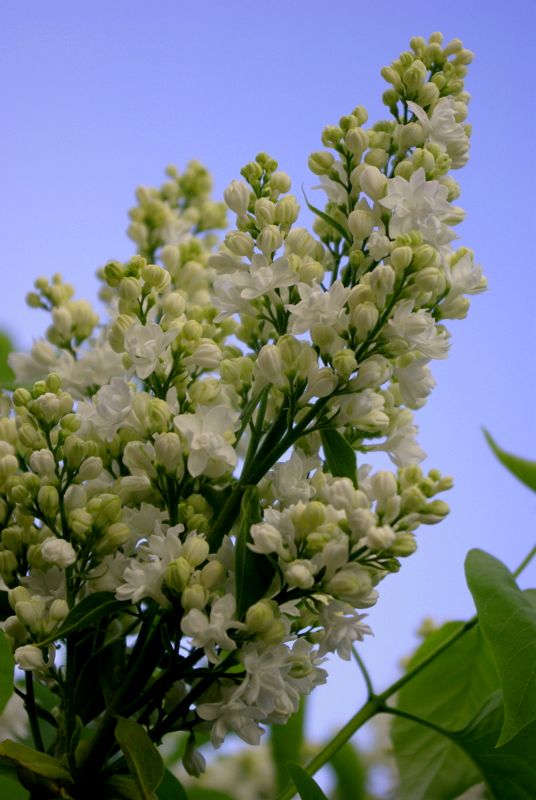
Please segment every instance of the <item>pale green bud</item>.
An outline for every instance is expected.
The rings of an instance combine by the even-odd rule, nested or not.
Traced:
[[[88,511],[83,508],[76,508],[69,514],[69,521],[72,532],[80,539],[84,539],[93,526],[93,517]]]
[[[382,76],[387,82],[392,84],[397,91],[398,92],[402,92],[404,87],[400,76],[397,71],[390,66],[386,66],[380,70]]]
[[[217,588],[226,579],[226,570],[223,564],[217,560],[212,560],[203,566],[200,576],[201,584],[208,590]]]
[[[300,228],[293,228],[289,233],[285,241],[286,251],[301,257],[310,256],[314,257],[314,253],[317,243],[307,230],[304,228],[298,227]]]
[[[205,772],[206,766],[206,761],[203,755],[195,748],[195,738],[192,734],[188,739],[185,751],[182,760],[182,764],[186,772],[191,776],[198,778]]]
[[[362,155],[368,146],[368,133],[361,128],[357,127],[358,128],[352,128],[345,134],[345,144],[347,148],[356,158],[360,159]]]
[[[50,618],[56,622],[60,622],[64,620],[67,616],[69,612],[69,606],[65,599],[57,598],[51,604],[49,610],[49,614]]]
[[[78,469],[83,460],[86,455],[87,451],[86,443],[81,439],[73,435],[68,436],[63,445],[63,453],[68,465],[69,469]]]
[[[374,327],[378,321],[379,313],[375,305],[371,302],[365,302],[356,306],[350,313],[350,324],[355,327],[357,334],[360,339],[365,339],[367,335]]]
[[[166,585],[175,592],[180,593],[186,588],[192,571],[192,566],[184,557],[180,556],[169,563],[166,569],[165,574],[164,581]]]
[[[324,146],[337,146],[339,143],[343,135],[343,132],[340,127],[332,125],[328,125],[323,128],[321,139]]]
[[[105,493],[91,499],[88,503],[87,508],[91,514],[96,525],[100,527],[105,527],[117,521],[121,513],[122,506],[120,498],[116,495]]]
[[[271,226],[275,222],[276,214],[276,204],[267,198],[261,198],[256,200],[254,208],[255,217],[259,228],[264,228],[267,226]]]
[[[250,197],[250,189],[243,181],[233,180],[224,191],[224,200],[229,209],[236,213],[239,216],[243,216],[247,214]]]
[[[414,250],[413,263],[414,269],[419,270],[426,267],[433,267],[438,268],[441,263],[441,259],[437,250],[429,244],[423,244]]]
[[[348,228],[353,237],[354,241],[362,241],[370,235],[374,226],[374,220],[373,215],[369,212],[361,209],[353,210],[348,217]]]
[[[207,559],[209,552],[209,546],[206,540],[198,536],[190,536],[183,545],[181,553],[182,555],[194,568],[200,565]]]
[[[201,583],[197,583],[186,587],[184,590],[181,597],[181,603],[185,611],[195,608],[200,610],[204,609],[208,601],[208,593],[205,587]]]
[[[84,461],[81,465],[77,476],[77,480],[82,482],[83,481],[96,479],[101,475],[103,468],[102,460],[100,457],[92,456]]]
[[[15,554],[10,550],[0,551],[0,574],[4,581],[9,585],[18,569],[18,563]],[[4,537],[2,537],[3,541]]]
[[[257,239],[257,245],[264,255],[268,257],[281,247],[284,239],[283,235],[277,226],[269,224],[262,230]]]
[[[117,353],[122,353],[124,350],[124,335],[128,329],[135,321],[134,317],[127,314],[120,314],[116,319],[109,332],[108,338],[111,348]]]
[[[73,564],[76,560],[76,553],[72,545],[65,540],[52,536],[47,538],[41,543],[40,548],[41,556],[45,562],[51,563],[60,568],[64,568]]]
[[[374,474],[371,479],[371,485],[375,498],[383,503],[389,498],[397,493],[397,482],[395,477],[392,472],[382,470]]]
[[[141,295],[141,283],[137,278],[131,277],[122,278],[119,288],[119,296],[130,305],[136,304],[139,300]]]
[[[386,150],[379,148],[375,148],[370,150],[369,150],[365,156],[364,160],[367,165],[371,165],[379,168],[383,168],[387,163],[389,159],[389,154]]]
[[[315,175],[327,175],[330,171],[335,160],[333,155],[328,151],[318,151],[313,153],[309,156],[308,163],[309,168]]]
[[[285,226],[289,226],[298,218],[300,207],[296,199],[293,195],[289,195],[281,199],[277,204],[275,217],[277,222]]]
[[[30,458],[30,468],[41,477],[50,477],[54,475],[56,466],[53,453],[47,449],[41,449],[43,450],[34,451]]]
[[[159,398],[152,398],[147,406],[147,415],[150,433],[160,433],[168,430],[171,417],[171,410],[167,402]]]
[[[347,348],[334,354],[332,361],[333,369],[339,374],[346,378],[348,378],[357,368],[357,361],[353,352]]]
[[[15,407],[24,407],[28,405],[32,398],[31,393],[26,389],[21,387],[17,388],[13,394],[13,403]]]
[[[241,231],[231,231],[225,238],[225,245],[230,252],[237,256],[249,258],[252,256],[254,247],[254,241],[249,233]]]
[[[432,82],[428,82],[419,88],[416,99],[416,101],[421,107],[426,108],[434,104],[440,98],[440,91],[437,85]]]
[[[270,186],[272,193],[276,195],[283,194],[289,191],[291,187],[291,179],[284,171],[276,171],[272,173],[270,180]]]
[[[41,487],[38,492],[37,501],[39,507],[45,516],[50,518],[55,516],[59,509],[59,497],[58,490],[53,486],[47,485]]]
[[[414,534],[410,532],[402,532],[397,534],[396,538],[390,549],[395,556],[404,557],[412,555],[417,550],[417,545]]]
[[[265,383],[272,383],[277,386],[281,387],[286,385],[286,381],[284,371],[283,361],[279,347],[275,345],[269,344],[263,346],[259,352],[254,367],[255,373],[261,377]]]
[[[3,629],[5,634],[10,637],[16,642],[24,642],[28,637],[28,632],[25,625],[15,616],[10,616],[5,620]]]
[[[124,523],[120,522],[116,522],[106,528],[103,532],[102,536],[97,543],[95,548],[95,552],[101,555],[107,555],[113,553],[129,540],[131,532],[128,526]]]
[[[415,275],[414,280],[415,286],[420,290],[424,292],[431,292],[436,296],[442,295],[446,287],[446,279],[443,273],[438,269],[434,267],[428,267],[421,270]]]
[[[16,649],[14,655],[15,660],[18,666],[25,671],[42,670],[46,668],[46,664],[44,660],[43,654],[39,648],[33,645],[29,644]]]
[[[148,264],[141,269],[141,277],[146,284],[160,292],[164,291],[171,284],[171,276],[169,272],[161,266],[153,264]]]
[[[372,585],[370,577],[366,571],[360,568],[355,569],[347,568],[343,568],[336,573],[326,584],[326,590],[333,595],[342,599],[354,600],[358,600],[361,596],[366,595],[370,592]]]
[[[179,437],[175,433],[167,432],[156,435],[154,444],[156,457],[157,461],[162,464],[168,473],[173,474],[182,462],[182,448]]]
[[[165,297],[162,302],[162,308],[167,317],[174,318],[180,317],[184,313],[186,306],[186,302],[183,296],[178,292],[172,292]]]
[[[383,175],[377,167],[368,165],[360,172],[359,181],[362,191],[374,200],[379,200],[385,195],[387,188],[387,179],[385,175]]]
[[[412,147],[422,144],[425,138],[423,128],[419,123],[411,122],[401,126],[397,130],[397,141],[400,149],[404,151]]]
[[[116,288],[120,283],[124,276],[124,269],[123,265],[116,261],[112,261],[105,265],[103,272],[105,280],[110,287]]]
[[[411,247],[407,246],[400,246],[394,248],[391,252],[390,257],[390,261],[395,270],[402,272],[409,267],[413,258],[413,251]]]
[[[297,272],[298,272],[299,280],[310,285],[315,281],[321,282],[324,276],[325,271],[323,266],[318,261],[308,260],[299,265]]]
[[[251,634],[262,634],[269,630],[275,618],[272,603],[268,600],[264,599],[257,602],[248,608],[246,613],[245,620],[247,632]]]
[[[428,71],[425,64],[421,60],[417,59],[413,62],[412,66],[407,69],[403,77],[403,81],[407,89],[408,93],[415,94],[425,81]]]

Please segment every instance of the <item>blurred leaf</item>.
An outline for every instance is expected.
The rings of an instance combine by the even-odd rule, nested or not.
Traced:
[[[468,724],[486,700],[500,686],[491,654],[479,630],[475,626],[454,643],[400,690],[397,707],[450,730],[458,730]],[[400,774],[400,800],[451,800],[482,779],[473,763],[451,741],[435,731],[416,722],[396,717],[392,724],[392,738],[395,755]],[[462,623],[449,622],[429,635],[416,651],[408,665],[408,670],[412,669],[458,630]]]
[[[7,762],[8,768],[12,767],[23,768],[37,775],[47,778],[71,781],[71,777],[60,762],[51,756],[19,743],[16,743],[8,739],[0,743],[0,760],[5,763]]]
[[[356,748],[348,741],[335,754],[329,763],[335,773],[337,779],[334,797],[334,800],[365,800],[367,796],[366,788],[367,782],[367,771],[362,761]]]
[[[4,333],[0,331],[0,389],[5,388],[11,388],[15,379],[15,376],[8,363],[8,356],[13,350],[13,345],[9,337]]]
[[[231,796],[226,793],[216,790],[208,788],[196,787],[188,788],[188,800],[235,800]]]
[[[325,429],[320,431],[322,444],[326,459],[326,463],[330,474],[336,477],[345,477],[350,478],[355,488],[357,488],[357,469],[356,454],[354,450],[344,437],[336,429]]]
[[[453,734],[453,738],[475,762],[480,768],[495,800],[534,800],[536,796],[536,722],[526,726],[502,747],[496,748],[497,738],[503,727],[503,707],[501,693],[497,691],[488,701],[476,718],[461,732]]]
[[[13,780],[0,774],[0,797],[4,800],[28,800],[29,796],[28,792],[14,776]]]
[[[75,605],[63,622],[59,629],[52,635],[40,642],[37,646],[44,646],[65,637],[71,633],[76,631],[83,630],[102,618],[122,609],[128,608],[129,603],[116,600],[115,595],[111,592],[102,591],[91,594],[86,597],[79,603]]]
[[[481,631],[491,649],[501,684],[505,706],[504,725],[497,745],[502,746],[525,726],[536,720],[536,611],[530,600],[518,587],[511,573],[502,562],[481,550],[473,549],[468,553],[465,564],[467,582],[475,602]]]
[[[260,522],[262,517],[257,488],[249,485],[244,492],[241,507],[239,528],[236,540],[235,570],[236,586],[237,618],[241,619],[249,607],[264,596],[272,581],[274,574],[274,567],[267,556],[252,552],[247,545],[251,542],[250,529],[252,525]]]
[[[141,796],[134,779],[121,775],[114,775],[106,781],[105,786],[107,790],[107,796],[111,795],[114,798],[125,798],[125,800],[141,800]]]
[[[185,790],[180,782],[170,770],[166,769],[162,780],[157,790],[156,794],[159,800],[190,800]]]
[[[489,445],[498,459],[508,471],[516,477],[523,483],[534,491],[536,491],[536,462],[521,458],[500,448],[486,429],[484,429],[484,434]]]
[[[299,761],[304,739],[305,697],[302,697],[298,712],[290,717],[287,723],[283,725],[273,725],[270,730],[270,746],[272,759],[276,772],[276,779],[278,791],[282,791],[290,783],[290,774],[287,767],[288,761]]]
[[[152,800],[156,797],[155,792],[164,775],[164,765],[161,755],[151,740],[147,732],[142,726],[130,719],[119,717],[115,730],[115,737],[123,752],[131,774],[135,781],[143,800]]]
[[[0,629],[0,713],[2,712],[13,693],[14,671],[14,661],[11,650],[4,632]]]
[[[292,762],[288,764],[288,769],[292,779],[298,790],[301,800],[328,800],[328,799],[316,782],[302,767]]]

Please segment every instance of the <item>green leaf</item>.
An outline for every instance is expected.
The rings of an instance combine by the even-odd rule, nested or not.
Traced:
[[[47,645],[70,634],[87,628],[104,617],[112,614],[128,607],[128,602],[116,600],[114,593],[102,591],[89,595],[74,606],[58,630],[52,635],[41,641],[37,646]]]
[[[508,471],[516,477],[523,483],[534,491],[536,491],[536,461],[532,461],[519,457],[500,448],[488,431],[484,429],[484,434],[489,445],[498,459]]]
[[[188,796],[182,785],[172,772],[168,769],[166,769],[162,780],[156,792],[158,800],[188,800]]]
[[[4,800],[28,800],[29,796],[28,792],[20,783],[17,778],[11,779],[0,774],[0,797]]]
[[[536,722],[527,725],[503,746],[498,750],[496,744],[497,738],[503,727],[503,707],[501,693],[497,692],[491,697],[478,715],[463,731],[453,735],[453,739],[471,757],[481,770],[495,800],[534,800],[536,796]]]
[[[288,769],[292,779],[298,790],[301,800],[328,800],[328,799],[316,782],[304,769],[294,762],[288,763]]]
[[[53,757],[22,744],[7,739],[0,743],[0,759],[12,766],[25,769],[44,778],[55,779],[71,782],[72,780],[70,775],[59,761]]]
[[[468,631],[401,689],[398,698],[397,707],[444,728],[458,730],[468,724],[492,692],[500,686],[491,654],[479,630],[476,626]],[[468,788],[481,780],[481,776],[473,763],[451,741],[435,731],[413,721],[397,717],[392,723],[392,738],[395,756],[400,774],[400,800],[448,800],[461,794]],[[412,669],[458,630],[462,622],[449,622],[428,636],[415,653],[408,664],[408,670]]]
[[[365,800],[367,796],[366,788],[367,782],[367,771],[356,749],[350,742],[346,742],[335,754],[332,758],[329,764],[335,773],[337,781],[334,796],[334,800]]]
[[[141,796],[134,779],[122,775],[114,775],[108,779],[105,785],[107,792],[107,796],[111,795],[114,798],[125,798],[125,800],[141,800]]]
[[[2,712],[13,693],[14,671],[14,661],[9,644],[3,631],[0,629],[0,713]]]
[[[497,746],[504,745],[526,725],[536,720],[536,612],[531,601],[518,587],[511,573],[503,563],[481,550],[474,549],[468,553],[465,564],[466,578],[476,606],[481,631],[491,649],[502,687],[505,709],[504,724]]]
[[[231,796],[224,792],[222,792],[209,788],[196,787],[188,789],[188,800],[234,800]]]
[[[325,429],[320,431],[327,466],[330,474],[336,477],[345,477],[350,478],[355,488],[357,488],[357,469],[356,454],[354,450],[344,437],[336,429]]]
[[[155,791],[162,780],[165,768],[161,755],[142,726],[130,719],[119,717],[115,730],[115,737],[123,752],[130,772],[135,781],[143,800],[155,800]]]
[[[352,245],[352,239],[349,234],[340,223],[329,215],[310,204],[302,186],[302,189],[307,207],[315,214],[338,232],[345,241]]]
[[[249,485],[245,491],[242,499],[239,528],[236,540],[235,568],[237,615],[239,619],[243,617],[248,608],[264,596],[272,581],[275,572],[273,564],[267,556],[252,552],[247,545],[251,541],[250,530],[252,525],[260,522],[262,517],[257,488]]]
[[[0,331],[0,388],[11,388],[15,379],[15,376],[8,363],[8,357],[14,348],[9,337],[4,333]]]
[[[287,723],[283,725],[273,725],[270,730],[270,746],[272,761],[275,767],[277,787],[279,791],[283,791],[290,782],[290,774],[287,767],[289,761],[296,761],[300,758],[301,750],[303,746],[304,736],[305,698],[302,698],[298,712],[290,717]]]

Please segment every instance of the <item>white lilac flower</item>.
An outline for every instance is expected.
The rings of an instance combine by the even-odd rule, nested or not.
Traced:
[[[266,715],[270,714],[274,709],[276,697],[285,690],[284,669],[288,662],[289,651],[285,645],[274,646],[268,646],[257,643],[252,643],[245,646],[240,652],[240,659],[244,666],[246,675],[235,694],[235,699],[242,698],[250,706],[255,705]]]
[[[219,477],[237,465],[237,455],[235,450],[228,442],[224,435],[232,436],[237,417],[227,406],[221,405],[207,409],[201,408],[197,410],[196,414],[182,414],[174,417],[174,423],[179,432],[183,434],[187,440],[189,452],[187,465],[189,473],[194,477],[204,474],[210,477]]]
[[[213,602],[209,616],[198,609],[190,609],[182,620],[181,627],[185,635],[191,637],[193,647],[203,647],[208,658],[212,663],[216,663],[221,659],[216,651],[217,647],[227,650],[236,650],[236,643],[229,637],[228,630],[235,628],[240,628],[241,624],[234,619],[236,608],[236,602],[233,594],[227,594]]]
[[[145,325],[135,322],[126,331],[124,337],[125,349],[132,360],[135,372],[140,379],[144,380],[155,370],[159,363],[160,356],[177,336],[180,331],[176,328],[164,332],[159,324],[151,321]]]
[[[241,698],[235,699],[235,691],[234,687],[225,690],[224,697],[218,702],[198,704],[197,713],[201,719],[214,722],[211,733],[211,741],[214,748],[219,748],[229,732],[234,732],[244,741],[249,744],[258,745],[264,730],[257,722],[263,719],[263,713],[258,709],[248,705]]]
[[[444,242],[445,238],[445,226],[441,219],[453,209],[447,199],[448,193],[447,187],[434,180],[427,181],[424,169],[421,167],[412,174],[409,181],[400,176],[389,179],[387,186],[387,196],[380,200],[380,204],[392,212],[392,216],[389,223],[389,234],[392,238],[414,230],[419,231],[427,242],[433,244],[439,241]],[[453,233],[450,238],[455,238]]]
[[[318,466],[318,459],[307,457],[301,450],[294,450],[289,460],[277,464],[268,476],[265,484],[274,498],[283,505],[289,505],[301,501],[307,502],[315,492],[307,477],[309,472]]]
[[[386,336],[405,339],[411,350],[416,350],[423,356],[429,359],[444,359],[448,357],[449,341],[449,335],[447,331],[437,327],[434,317],[424,309],[414,310],[414,301],[408,298],[397,303],[393,314],[386,327]]]
[[[456,121],[457,103],[454,97],[445,97],[439,99],[433,108],[430,117],[422,107],[409,100],[407,104],[411,111],[418,119],[423,129],[427,141],[440,146],[449,156],[453,160],[451,165],[453,169],[461,168],[467,163],[469,155],[469,140],[464,124]]]
[[[325,325],[333,328],[338,331],[344,328],[346,317],[344,307],[351,290],[343,285],[340,281],[335,281],[326,292],[317,283],[310,286],[304,283],[298,283],[298,289],[301,301],[294,305],[287,305],[286,308],[291,312],[290,329],[292,333],[299,334],[310,330],[313,325]]]
[[[431,372],[427,365],[429,359],[425,358],[416,358],[409,363],[394,368],[393,375],[399,387],[402,400],[409,408],[417,409],[423,405],[427,398],[434,388],[436,384]]]
[[[352,644],[356,641],[362,641],[365,635],[373,635],[370,627],[362,622],[367,614],[361,614],[349,604],[338,600],[332,600],[329,604],[320,606],[319,622],[323,629],[323,636],[320,642],[318,654],[322,656],[330,652],[336,652],[343,660],[350,660]]]
[[[169,528],[164,534],[161,528],[149,536],[147,541],[140,544],[137,557],[130,559],[124,570],[121,583],[117,588],[115,592],[117,599],[130,601],[136,603],[148,596],[164,607],[170,604],[163,592],[163,584],[167,566],[172,561],[180,556],[182,549],[180,535],[184,530],[184,526],[180,524]]]
[[[99,436],[108,441],[112,439],[119,429],[128,419],[131,413],[134,394],[130,385],[124,378],[113,377],[109,384],[101,387],[90,402],[80,403],[78,409],[79,413],[92,425]]]
[[[413,416],[408,409],[400,409],[396,420],[388,434],[387,438],[383,443],[367,446],[367,451],[383,451],[387,453],[395,465],[399,467],[404,467],[413,464],[417,464],[426,458],[426,454],[422,449],[415,438],[419,430],[413,421]]]

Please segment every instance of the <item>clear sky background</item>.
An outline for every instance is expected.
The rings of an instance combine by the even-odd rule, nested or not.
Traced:
[[[261,150],[267,150],[293,178],[295,193],[318,182],[307,170],[307,154],[320,147],[320,131],[359,103],[368,107],[371,121],[388,116],[380,98],[386,86],[378,71],[408,46],[409,37],[441,30],[447,38],[458,37],[477,54],[466,85],[473,96],[469,117],[474,126],[471,162],[457,174],[468,219],[458,229],[462,243],[473,248],[489,279],[489,293],[475,297],[469,319],[451,324],[453,343],[450,359],[434,366],[438,386],[425,410],[418,412],[422,444],[430,456],[425,465],[455,476],[456,486],[450,494],[451,516],[439,526],[420,528],[420,550],[383,584],[380,601],[369,617],[376,637],[362,645],[361,652],[380,688],[396,677],[399,659],[415,646],[415,631],[423,619],[468,618],[474,611],[463,577],[463,558],[470,547],[484,547],[514,569],[534,542],[535,496],[501,469],[488,450],[479,427],[485,424],[504,447],[536,459],[535,281],[534,54],[536,24],[533,0],[450,0],[440,3],[339,0],[330,10],[326,2],[207,2],[96,0],[90,3],[22,1],[0,3],[0,79],[2,100],[0,221],[2,232],[0,323],[24,349],[45,330],[45,315],[25,308],[24,297],[36,276],[60,272],[77,287],[77,297],[96,298],[95,269],[111,258],[126,259],[134,249],[124,233],[136,185],[159,185],[166,164],[184,165],[191,157],[202,159],[213,173],[217,198],[243,164]],[[311,725],[317,738],[348,719],[364,694],[354,665],[333,662],[328,686],[318,689],[312,702]],[[535,567],[525,573],[522,585],[536,585]]]

